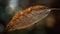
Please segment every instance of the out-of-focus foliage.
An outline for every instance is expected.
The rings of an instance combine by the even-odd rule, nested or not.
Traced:
[[[22,10],[30,6],[33,6],[33,5],[35,6],[35,5],[44,5],[49,7],[60,8],[60,0],[19,0],[19,5],[18,6],[20,7],[18,9],[16,8],[15,11],[10,11],[11,8],[9,7],[9,11],[7,7],[8,5],[7,5],[9,0],[0,0],[0,23],[4,25],[1,26],[2,29],[1,30],[3,30],[2,26],[5,27],[8,22],[10,21],[13,16],[13,13],[15,15],[15,13],[17,13],[20,9]],[[44,28],[45,26],[42,27],[42,29],[38,29],[41,26],[37,27],[31,30],[31,31],[26,31],[26,30],[18,30],[18,31],[11,32],[11,34],[37,34],[37,33],[40,34],[40,33],[43,33],[44,34],[46,33],[46,30],[47,30],[48,34],[52,34],[52,33],[58,34],[56,32],[58,32],[58,30],[60,31],[60,29],[59,28],[57,28],[58,26],[56,28],[53,29],[47,29],[45,30],[45,28]],[[60,15],[60,11],[58,12],[57,10],[56,12],[53,12],[53,14],[52,14],[53,17],[53,14],[55,15],[54,17],[56,17],[57,20],[57,23],[60,23],[60,20],[59,21],[60,17],[59,16]],[[9,14],[9,13],[12,13],[12,14]],[[45,23],[45,22],[42,22],[42,23]],[[54,29],[56,29],[55,31]],[[10,33],[7,33],[10,34]],[[7,9],[6,8],[7,8]],[[59,13],[59,14],[58,13]],[[57,18],[58,18],[58,19]],[[43,20],[44,21],[44,20]],[[45,25],[45,24],[44,24]],[[59,25],[60,25],[60,24]],[[60,26],[59,27],[60,27]],[[57,30],[58,29],[58,30]]]

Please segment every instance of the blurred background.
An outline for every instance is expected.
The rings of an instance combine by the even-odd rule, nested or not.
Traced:
[[[50,8],[60,8],[60,0],[0,0],[0,33],[3,34],[5,33],[4,31],[4,30],[6,26],[14,15],[20,11],[25,9],[31,6],[42,5],[46,6]],[[46,19],[47,20],[42,20],[46,22],[45,26],[42,26],[41,28],[39,25],[39,27],[38,27],[36,27],[30,31],[23,30],[15,31],[14,32],[14,33],[11,32],[11,34],[16,34],[16,33],[21,34],[56,34],[60,33],[60,10],[53,10]],[[51,29],[51,23],[53,27],[54,24],[55,24],[56,23],[56,24],[54,28],[52,27]],[[8,33],[6,33],[6,34],[10,34]],[[56,20],[56,22],[54,21]],[[54,23],[52,23],[53,21]],[[40,28],[40,29],[38,28],[40,27]],[[52,20],[52,21],[51,22],[51,20]],[[43,21],[43,23],[44,23],[44,22]],[[23,32],[24,32],[25,33],[23,33]]]

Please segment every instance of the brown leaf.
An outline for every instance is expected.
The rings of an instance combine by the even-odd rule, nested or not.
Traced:
[[[7,26],[7,30],[10,31],[12,31],[18,29],[24,29],[28,28],[32,26],[36,23],[37,23],[43,19],[49,14],[50,11],[51,10],[44,6],[34,6],[32,7],[31,7],[27,9],[21,11],[14,16]]]

